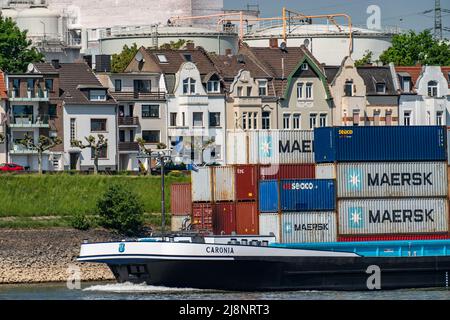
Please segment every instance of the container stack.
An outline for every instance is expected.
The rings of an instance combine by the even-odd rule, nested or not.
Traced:
[[[173,183],[170,190],[171,194],[171,231],[181,231],[183,224],[186,220],[191,218],[192,212],[191,186],[190,183]]]
[[[191,174],[192,208],[192,216],[191,223],[194,230],[209,232],[213,232],[213,210],[214,212],[212,186],[213,184],[211,172],[210,168],[206,167],[204,168],[199,168],[198,172],[192,171]]]
[[[438,239],[448,237],[448,214],[447,145],[445,128],[437,126],[387,127],[352,127],[320,128],[315,130],[315,146],[316,174],[318,178],[329,179],[336,179],[336,187],[338,222],[338,241],[404,240],[411,239]]]

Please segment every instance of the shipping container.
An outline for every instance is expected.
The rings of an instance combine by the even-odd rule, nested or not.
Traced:
[[[297,212],[287,213],[283,212],[281,215],[282,223],[282,232],[281,243],[306,243],[329,242],[337,242],[337,231],[336,212]]]
[[[336,162],[381,161],[447,161],[447,145],[445,127],[439,126],[367,126],[363,127],[338,127],[316,128],[314,134],[315,138],[314,142],[315,158],[316,163]]]
[[[414,240],[436,240],[449,239],[450,237],[448,233],[443,233],[441,234],[422,234],[400,235],[387,235],[365,236],[338,236],[338,242],[357,242],[378,241],[391,241]]]
[[[203,167],[198,169],[198,171],[191,171],[192,193],[192,202],[209,202],[213,201],[212,175],[209,167]]]
[[[335,190],[335,185],[334,180],[320,179],[303,179],[301,180],[281,180],[281,211],[335,211],[336,207]]]
[[[259,212],[278,212],[279,208],[279,181],[275,180],[267,180],[259,182]]]
[[[259,215],[259,234],[262,235],[270,235],[270,232],[274,234],[276,238],[276,242],[280,242],[281,241],[280,232],[280,215],[277,213],[264,213],[260,212]]]
[[[334,163],[323,163],[319,164],[315,164],[315,178],[318,179],[336,179],[336,164]]]
[[[219,166],[217,167],[213,167],[209,168],[213,171],[212,177],[213,175],[213,190],[214,194],[213,201],[235,201],[235,168],[232,166]]]
[[[337,198],[377,198],[400,197],[447,197],[447,162],[377,162],[375,163],[339,163],[336,165],[337,171]]]
[[[259,234],[258,222],[258,207],[256,202],[237,202],[236,205],[236,230],[237,234],[242,235],[255,235]]]
[[[345,235],[408,234],[431,233],[441,233],[448,232],[448,203],[446,198],[417,198],[395,199],[364,199],[338,200],[338,211],[339,235]]]
[[[229,235],[233,232],[236,232],[236,207],[234,202],[227,202],[223,203],[216,203],[214,206],[214,225],[213,229],[215,234],[220,235]]]
[[[269,180],[292,179],[315,179],[315,164],[272,164],[270,165],[260,165],[259,174],[261,180]]]
[[[227,133],[227,159],[226,163],[229,165],[236,164],[249,164],[248,153],[248,136],[246,131],[240,130],[228,130]]]
[[[182,228],[187,228],[191,222],[191,216],[189,215],[172,215],[171,218],[171,231],[174,232],[182,231],[184,229]]]
[[[213,232],[213,214],[214,208],[211,203],[192,203],[192,217],[191,222],[193,230],[204,230],[208,231]]]
[[[170,193],[171,201],[171,211],[172,216],[180,215],[181,216],[187,215],[191,215],[192,211],[191,183],[172,183],[171,186],[171,195]]]
[[[255,165],[236,165],[235,170],[235,178],[236,186],[235,184],[236,194],[236,200],[240,201],[257,200],[258,178],[258,167]]]

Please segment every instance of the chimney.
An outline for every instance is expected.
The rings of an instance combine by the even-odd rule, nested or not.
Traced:
[[[192,42],[190,42],[186,44],[186,49],[189,50],[194,50],[195,48],[195,44]]]
[[[55,60],[51,60],[51,65],[52,63],[53,68],[58,69],[60,68],[60,63],[58,59],[53,59]]]
[[[227,48],[225,51],[225,55],[228,56],[232,56],[232,52],[231,48]]]
[[[278,48],[278,39],[276,38],[270,38],[269,41],[269,47],[272,48]]]

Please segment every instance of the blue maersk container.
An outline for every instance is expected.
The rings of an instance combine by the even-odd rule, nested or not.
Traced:
[[[336,127],[318,128],[314,130],[314,137],[315,163],[337,162],[378,161],[446,161],[447,157],[447,144],[446,129],[442,126],[369,126],[365,127]]]
[[[264,181],[260,181],[259,186],[259,211],[265,213],[273,213],[278,212],[279,208],[279,199],[278,184],[278,180],[266,180]]]
[[[300,180],[281,180],[281,210],[284,212],[293,211],[291,212],[312,211],[334,211],[336,207],[335,185],[334,180],[328,179],[304,179]]]

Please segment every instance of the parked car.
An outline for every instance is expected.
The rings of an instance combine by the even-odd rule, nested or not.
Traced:
[[[4,164],[0,164],[0,171],[23,171],[26,169],[22,166],[14,163],[2,163]]]
[[[178,164],[172,163],[174,162],[168,162],[170,163],[166,163],[164,170],[166,175],[167,174],[172,171],[182,171],[186,170],[186,166],[184,163]],[[154,175],[161,175],[161,166],[159,165],[154,166],[156,167],[151,168],[151,174]]]

